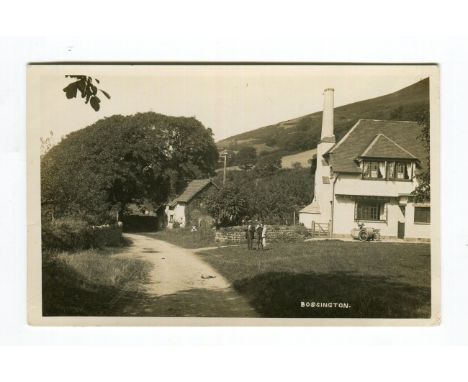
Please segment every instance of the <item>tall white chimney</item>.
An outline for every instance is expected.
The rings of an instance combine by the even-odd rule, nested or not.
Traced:
[[[334,88],[328,88],[324,90],[324,102],[322,122],[321,141],[330,141],[330,138],[332,138],[334,143],[335,136],[334,138]]]

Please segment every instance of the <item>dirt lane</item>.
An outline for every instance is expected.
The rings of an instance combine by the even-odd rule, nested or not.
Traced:
[[[149,282],[146,286],[146,292],[154,298],[150,304],[146,303],[144,310],[148,313],[154,312],[160,315],[162,307],[169,316],[195,316],[234,317],[257,316],[256,312],[248,303],[245,298],[237,293],[231,286],[228,281],[211,266],[199,258],[193,250],[185,249],[161,240],[137,234],[125,234],[132,242],[131,246],[117,256],[122,257],[132,257],[149,262],[153,265]]]

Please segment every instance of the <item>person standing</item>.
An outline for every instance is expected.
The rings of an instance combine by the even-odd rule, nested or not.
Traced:
[[[265,249],[266,247],[266,230],[267,228],[265,224],[263,224],[262,229],[261,238],[262,236],[262,249]]]
[[[259,250],[261,246],[263,250],[262,238],[263,226],[261,222],[259,222],[256,227],[257,243],[257,250]]]
[[[252,249],[253,237],[253,227],[250,221],[247,226],[246,232],[246,236],[248,248],[248,250],[250,250]]]
[[[254,249],[253,247],[255,236],[255,227],[253,223],[251,221],[250,228],[251,245],[251,249],[253,250]]]

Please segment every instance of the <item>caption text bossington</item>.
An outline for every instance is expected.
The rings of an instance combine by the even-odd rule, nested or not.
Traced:
[[[346,302],[323,302],[305,301],[307,302],[301,301],[300,306],[303,308],[336,308],[347,309],[352,308],[350,304]]]

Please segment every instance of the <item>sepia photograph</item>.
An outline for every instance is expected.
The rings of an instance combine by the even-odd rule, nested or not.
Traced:
[[[125,64],[35,64],[28,65],[27,86],[28,162],[28,317],[31,325],[437,325],[440,321],[439,150],[439,69],[437,65],[361,65],[185,63]]]

